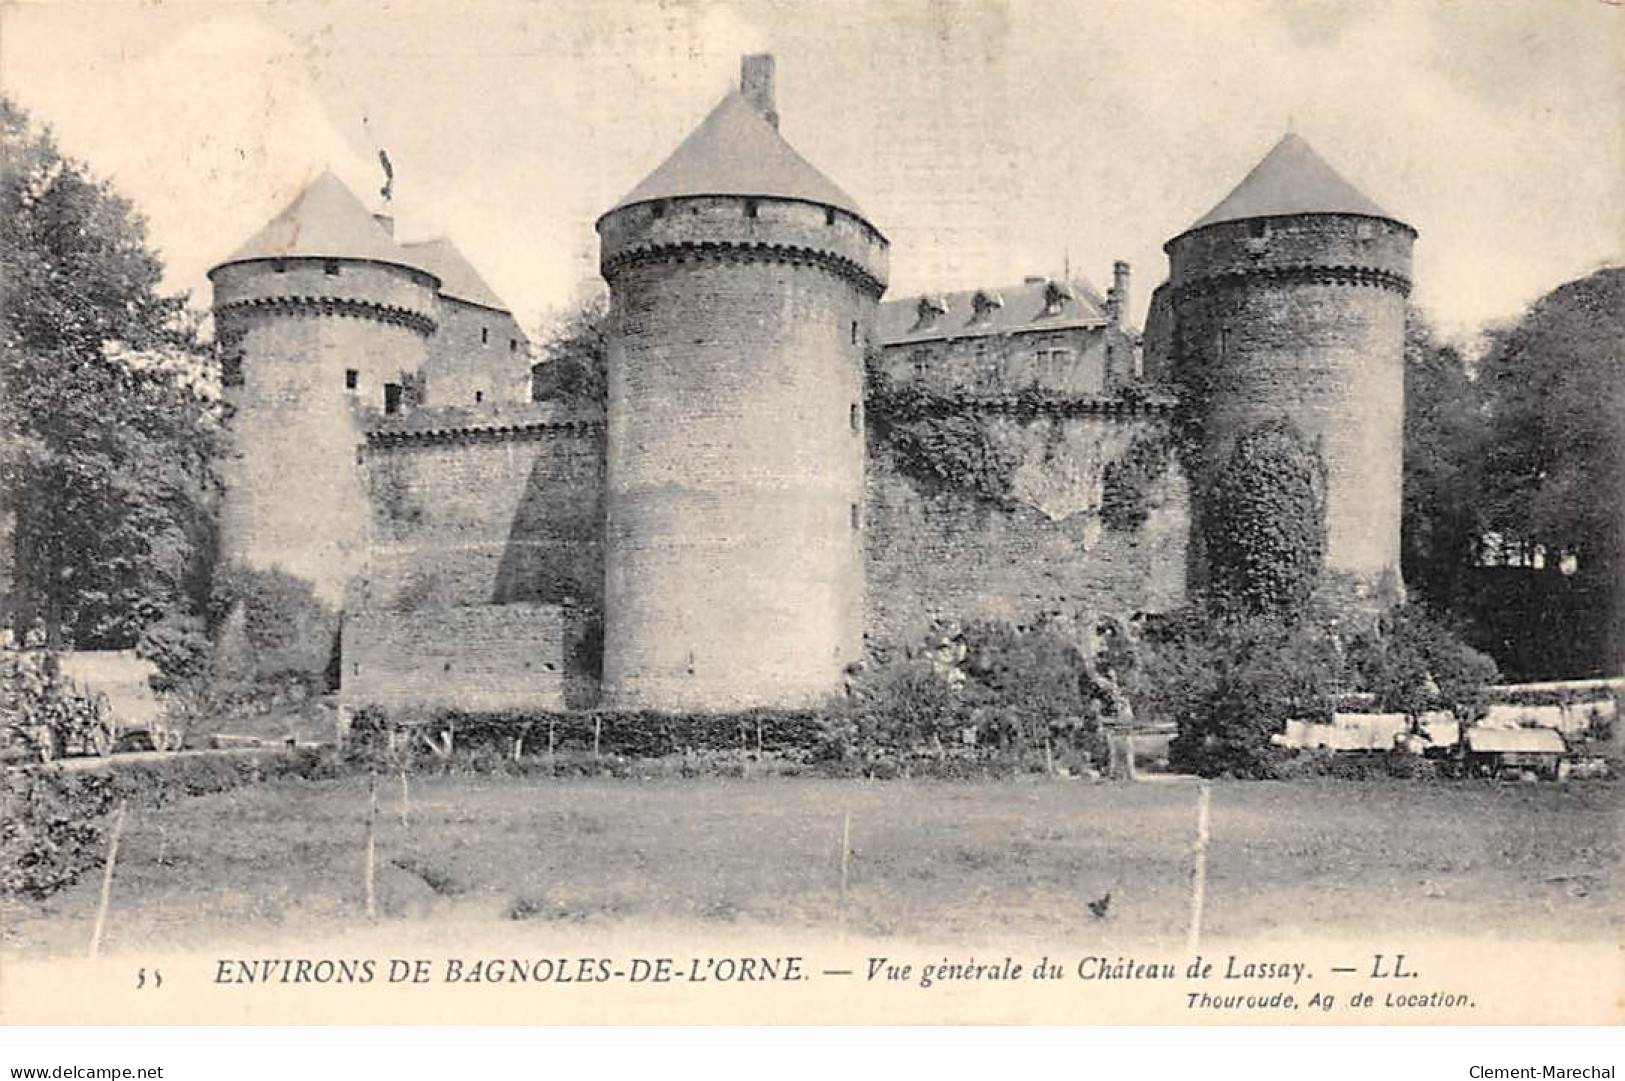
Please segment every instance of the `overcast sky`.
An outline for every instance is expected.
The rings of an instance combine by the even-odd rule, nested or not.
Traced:
[[[75,155],[114,180],[146,216],[175,286],[207,303],[206,269],[246,239],[327,164],[371,203],[381,182],[375,148],[386,147],[395,165],[399,237],[449,233],[529,326],[597,283],[595,219],[665,157],[735,81],[741,51],[776,53],[782,132],[852,196],[892,242],[892,294],[1017,282],[1024,274],[1072,271],[1105,285],[1114,258],[1133,262],[1136,319],[1167,264],[1159,247],[1218,201],[1290,126],[1382,207],[1419,228],[1415,299],[1453,334],[1508,316],[1556,284],[1622,258],[1625,223],[1625,8],[1599,0],[1450,3],[1292,1],[1177,3],[732,0],[726,2],[283,2],[273,3],[8,3],[0,9],[0,84]]]

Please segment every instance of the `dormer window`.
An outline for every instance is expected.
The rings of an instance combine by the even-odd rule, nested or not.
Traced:
[[[972,298],[973,315],[971,322],[976,323],[984,322],[989,319],[994,311],[1003,307],[1003,300],[1001,295],[996,292],[978,290]]]
[[[947,313],[947,305],[943,298],[935,296],[922,296],[916,304],[916,319],[915,330],[930,326],[938,317]]]
[[[1067,302],[1074,299],[1070,287],[1064,283],[1054,281],[1050,281],[1045,285],[1043,315],[1048,316],[1054,316],[1059,314]]]

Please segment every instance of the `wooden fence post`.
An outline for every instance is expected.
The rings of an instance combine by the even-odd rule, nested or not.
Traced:
[[[1196,844],[1195,843],[1189,930],[1187,941],[1187,952],[1194,957],[1199,947],[1205,898],[1206,861],[1209,832],[1211,792],[1209,783],[1203,780],[1199,789]]]
[[[114,817],[106,860],[97,913],[94,924],[88,954],[92,960],[98,957],[110,904],[111,891],[116,861],[127,812],[127,800],[121,800]]]
[[[848,892],[851,815],[848,808],[844,813],[840,849],[840,882],[838,915],[841,928],[844,932],[847,916],[847,896]]]
[[[375,877],[376,862],[375,829],[377,813],[377,776],[375,772],[369,774],[369,805],[366,823],[364,878],[365,911],[368,919],[376,919],[376,906]]]

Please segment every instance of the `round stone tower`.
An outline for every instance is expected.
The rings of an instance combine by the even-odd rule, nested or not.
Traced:
[[[1399,588],[1403,419],[1403,344],[1415,229],[1387,214],[1343,179],[1297,135],[1288,133],[1223,202],[1167,244],[1175,366],[1206,377],[1210,397],[1206,404],[1197,492],[1228,457],[1236,437],[1256,426],[1286,416],[1318,449],[1327,468],[1327,571],[1346,573],[1369,592],[1386,578]],[[1193,551],[1199,549],[1200,498],[1193,517]]]
[[[771,56],[745,57],[740,90],[729,94],[661,166],[598,221],[602,271],[612,293],[609,362],[604,687],[606,704],[621,708],[704,710],[813,704],[839,688],[844,667],[861,656],[863,617],[862,517],[864,460],[863,361],[887,274],[887,242],[845,194],[798,155],[777,131]]]
[[[222,348],[233,448],[226,464],[220,539],[221,558],[262,568],[279,567],[311,582],[324,599],[337,605],[363,553],[369,509],[357,460],[365,414],[400,409],[419,377],[435,327],[437,278],[408,264],[385,227],[334,174],[325,171],[244,247],[210,271],[217,338]]]

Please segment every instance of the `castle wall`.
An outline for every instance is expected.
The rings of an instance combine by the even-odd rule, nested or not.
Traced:
[[[433,324],[433,280],[417,272],[381,264],[343,262],[337,275],[326,274],[323,260],[288,259],[279,273],[270,261],[227,265],[213,272],[217,336],[226,350],[225,393],[234,411],[229,423],[233,447],[223,466],[226,495],[222,503],[220,546],[223,559],[263,567],[278,566],[313,583],[323,598],[336,605],[364,550],[366,523],[364,490],[356,462],[367,412],[383,407],[384,385],[421,370]]]
[[[1141,611],[1165,611],[1179,606],[1185,599],[1188,488],[1176,462],[1148,491],[1150,514],[1139,530],[1108,529],[1100,514],[1105,469],[1138,439],[1161,440],[1166,430],[1162,419],[1103,415],[1038,416],[983,415],[993,445],[1016,461],[1008,506],[1002,507],[958,489],[928,489],[898,472],[883,444],[871,450],[867,481],[867,527],[864,552],[868,594],[866,637],[871,648],[917,644],[934,620],[999,619],[1026,626],[1042,614],[1108,613],[1126,617]]]
[[[805,203],[705,198],[627,207],[600,222],[606,276],[612,287],[607,490],[606,612],[604,678],[607,701],[623,708],[712,709],[815,703],[839,687],[843,668],[862,654],[863,588],[861,549],[863,485],[862,363],[883,275],[884,242],[864,223],[846,214]]]
[[[546,406],[504,411],[500,417],[433,427],[432,414],[419,414],[394,427],[376,426],[366,447],[365,464],[372,542],[368,564],[352,595],[357,608],[404,611],[454,606],[524,602],[600,607],[602,595],[603,430],[597,419],[572,418]]]
[[[567,701],[567,611],[553,605],[505,604],[394,611],[368,611],[347,613],[343,626],[341,700],[350,709],[372,706],[386,709],[479,711],[564,709]]]
[[[530,400],[530,362],[528,341],[511,314],[442,295],[440,299],[438,329],[430,343],[430,355],[424,371],[425,405],[432,407],[473,407],[477,405],[522,403]]]
[[[1328,470],[1326,566],[1372,584],[1399,572],[1403,427],[1403,337],[1412,230],[1377,218],[1307,216],[1215,225],[1175,239],[1169,245],[1176,322],[1173,348],[1214,378],[1205,423],[1202,474],[1223,467],[1238,434],[1285,415],[1318,447]]]

